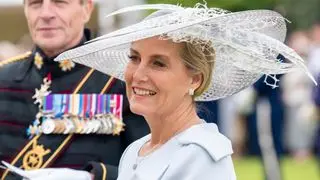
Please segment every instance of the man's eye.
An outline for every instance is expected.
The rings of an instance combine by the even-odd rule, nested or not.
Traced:
[[[41,4],[42,1],[40,0],[32,0],[34,1],[29,1],[28,5],[34,5]]]

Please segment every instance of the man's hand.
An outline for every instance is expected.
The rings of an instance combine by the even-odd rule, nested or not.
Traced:
[[[76,170],[71,169],[67,168],[47,168],[43,169],[26,171],[19,168],[13,166],[3,161],[1,162],[11,171],[23,177],[23,180],[69,180],[73,179],[82,180],[92,180],[93,175],[86,171]]]

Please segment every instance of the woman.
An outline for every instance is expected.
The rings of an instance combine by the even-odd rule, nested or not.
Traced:
[[[209,8],[198,5],[194,8],[184,8],[172,5],[143,5],[122,9],[110,15],[141,9],[160,9],[141,22],[100,37],[88,44],[60,55],[56,60],[70,59],[94,68],[121,79],[125,80],[131,111],[144,116],[151,130],[151,134],[146,136],[131,144],[124,153],[121,159],[119,169],[119,180],[141,179],[163,179],[167,180],[186,179],[208,179],[231,180],[236,179],[231,157],[232,149],[230,141],[219,132],[216,125],[207,123],[197,116],[195,101],[205,101],[219,99],[233,94],[249,86],[257,80],[264,74],[275,82],[265,81],[269,85],[276,88],[278,80],[269,74],[279,74],[288,72],[296,69],[301,70],[314,80],[306,69],[302,59],[291,49],[282,43],[285,37],[285,20],[282,16],[275,12],[263,10],[232,13],[219,9]],[[280,54],[287,58],[288,62],[282,62],[276,58]]]
[[[130,60],[125,71],[125,80],[127,84],[127,93],[130,103],[130,107],[133,112],[144,116],[151,130],[151,135],[147,136],[132,144],[125,152],[122,157],[118,179],[206,179],[210,178],[223,179],[235,179],[235,174],[231,158],[232,150],[230,141],[217,131],[217,127],[213,124],[207,124],[197,116],[196,108],[193,98],[201,94],[209,85],[210,79],[214,62],[214,54],[208,51],[208,54],[203,53],[199,47],[184,43],[175,43],[170,40],[159,40],[158,36],[131,43]]]

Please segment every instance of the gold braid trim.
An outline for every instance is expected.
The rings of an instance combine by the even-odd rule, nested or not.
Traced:
[[[46,168],[52,161],[61,151],[65,145],[67,145],[74,135],[75,134],[69,134],[66,138],[60,145],[57,149],[42,166],[41,168]],[[32,144],[35,141],[39,139],[41,135],[37,135],[31,140],[29,142],[20,152],[11,163],[11,165],[14,165],[28,149]],[[94,69],[90,69],[90,70],[78,85],[73,94],[75,94],[79,92],[81,88],[91,75],[94,71]],[[100,92],[100,94],[102,94],[106,92],[110,87],[115,79],[112,77],[111,76],[103,88]],[[106,167],[101,163],[101,164],[103,171],[103,176],[104,180],[106,179],[107,171]],[[7,170],[6,169],[1,178],[1,180],[5,180],[5,177],[8,175],[9,171]]]
[[[57,149],[49,158],[42,166],[41,168],[46,168],[56,156],[60,153],[64,146],[68,144],[68,143],[71,139],[73,136],[73,134],[69,134],[67,137],[60,145]],[[77,94],[80,90],[82,86],[83,88],[84,83],[87,82],[87,81],[94,71],[94,69],[90,69],[90,70],[78,85],[76,89],[74,90],[73,94]]]
[[[0,67],[1,67],[8,64],[13,63],[17,61],[19,61],[23,60],[27,57],[31,55],[32,53],[33,52],[29,51],[25,53],[24,54],[13,57],[6,60],[0,61]]]
[[[53,155],[49,157],[49,159],[45,162],[44,163],[41,168],[45,168],[53,159],[62,149],[70,140],[72,138],[73,134],[69,134],[65,140],[64,140],[53,154]],[[33,139],[28,142],[28,143],[20,152],[14,159],[10,164],[13,165],[20,159],[23,154],[25,154],[29,147],[31,147],[32,143],[38,139],[39,139],[41,135],[36,135],[38,136],[33,137]],[[73,93],[75,94],[78,93],[81,88],[91,75],[94,71],[94,69],[90,69],[90,70],[86,75],[81,81],[76,88]],[[1,180],[5,180],[5,179],[9,172],[8,168],[3,174],[1,178]]]
[[[102,180],[106,180],[107,174],[107,169],[103,163],[100,163],[101,167],[102,167],[103,173]]]
[[[61,151],[65,145],[67,145],[71,139],[74,135],[75,134],[69,134],[68,136],[57,149],[49,158],[42,166],[41,168],[46,168],[54,159]],[[77,94],[80,90],[81,88],[94,71],[94,69],[91,69],[80,83],[73,93],[73,94]],[[114,82],[114,77],[111,77],[110,75],[110,77],[103,89],[100,91],[100,95],[101,94],[105,93],[112,84],[113,80]]]

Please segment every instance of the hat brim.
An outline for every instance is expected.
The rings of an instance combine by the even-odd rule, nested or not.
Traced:
[[[195,99],[199,101],[207,101],[219,99],[233,94],[251,85],[255,82],[264,74],[280,74],[289,72],[297,69],[302,70],[308,73],[303,61],[292,49],[283,44],[285,38],[286,30],[285,19],[279,14],[273,11],[265,10],[261,10],[245,11],[218,15],[208,17],[202,16],[181,21],[184,16],[186,16],[187,10],[181,10],[168,15],[152,18],[133,25],[108,34],[93,40],[83,46],[64,52],[55,59],[57,61],[68,59],[90,67],[124,81],[124,70],[129,60],[128,56],[131,43],[140,40],[165,34],[170,37],[176,42],[184,42],[180,39],[175,39],[178,35],[200,25],[207,27],[203,33],[199,33],[199,37],[211,41],[216,53],[215,65],[213,71],[211,84],[207,90],[200,96]],[[283,63],[277,59],[279,54],[283,55],[289,61]]]

